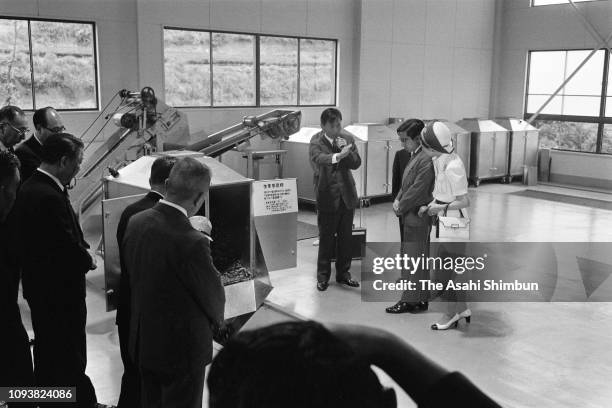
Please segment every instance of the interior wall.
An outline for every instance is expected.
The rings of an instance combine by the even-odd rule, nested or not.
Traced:
[[[467,117],[488,117],[489,113],[495,18],[495,0],[361,0],[360,66],[358,86],[359,92],[358,122],[386,122],[389,117],[443,118],[454,121]]]
[[[137,32],[135,24],[136,18],[136,0],[58,0],[48,1],[26,0],[2,0],[0,15],[7,17],[24,17],[95,22],[97,31],[98,71],[100,108],[104,107],[118,91],[125,88],[134,90],[138,85],[138,55]],[[89,112],[61,112],[67,132],[80,136],[100,112],[94,111]],[[116,130],[115,125],[109,124],[104,130],[100,137],[106,137]],[[88,132],[85,139],[90,139],[98,131],[99,126]]]
[[[498,80],[494,81],[496,87],[495,116],[523,117],[526,81],[527,57],[529,50],[573,49],[593,49],[598,42],[591,36],[570,4],[530,7],[530,0],[503,0],[501,40]],[[553,151],[551,153],[551,181],[561,183],[600,188],[612,188],[612,156],[571,152]],[[605,39],[612,30],[612,1],[593,1],[576,4],[579,9]]]

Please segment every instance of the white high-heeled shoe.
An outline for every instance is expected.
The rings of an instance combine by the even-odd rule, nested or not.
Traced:
[[[465,319],[467,323],[471,323],[471,313],[470,309],[466,309],[466,310],[460,313],[456,313],[446,324],[435,323],[431,325],[431,330],[447,330],[451,328],[457,328],[459,320],[463,318]]]

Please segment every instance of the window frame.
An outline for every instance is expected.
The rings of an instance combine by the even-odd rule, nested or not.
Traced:
[[[530,7],[540,7],[555,6],[566,5],[570,5],[570,4],[567,0],[563,0],[562,2],[557,3],[540,5],[536,5],[534,4],[536,0],[530,0]],[[581,1],[577,2],[578,4],[585,3],[591,3],[601,1],[609,1],[607,0],[583,0],[585,1]]]
[[[210,50],[210,105],[201,105],[189,106],[177,105],[174,107],[182,109],[221,109],[244,108],[273,108],[294,107],[330,107],[337,106],[338,72],[338,39],[318,37],[308,37],[293,35],[272,34],[222,30],[187,28],[163,25],[162,30],[162,55],[163,75],[162,82],[165,99],[166,85],[165,50],[164,41],[165,30],[204,32],[209,34]],[[214,33],[227,34],[233,34],[255,36],[255,105],[214,105],[213,84],[213,50],[212,37]],[[298,55],[297,66],[297,99],[296,104],[273,105],[261,104],[260,57],[260,37],[270,37],[296,39],[298,46],[297,51]],[[334,43],[334,79],[333,100],[332,104],[300,104],[300,70],[301,62],[300,49],[302,40],[328,41]]]
[[[93,35],[92,39],[93,51],[95,94],[95,107],[89,108],[57,108],[57,112],[92,112],[100,110],[100,90],[99,81],[98,58],[97,25],[94,21],[60,19],[23,17],[0,15],[0,20],[19,20],[28,22],[28,36],[29,58],[32,94],[32,109],[22,109],[27,112],[32,112],[43,107],[36,107],[36,100],[34,74],[34,66],[32,50],[32,38],[31,21],[44,22],[83,24],[91,25]]]
[[[559,148],[553,148],[553,150],[582,153],[587,154],[595,154],[612,155],[612,153],[602,152],[604,133],[604,126],[607,124],[612,124],[612,116],[608,117],[605,116],[607,98],[612,96],[607,94],[608,78],[612,61],[612,54],[608,48],[602,48],[604,53],[602,87],[599,95],[600,101],[599,116],[587,116],[554,114],[539,114],[536,120],[546,120],[568,122],[577,122],[597,124],[596,144],[596,148],[594,152]],[[531,69],[531,61],[532,53],[537,52],[555,52],[563,51],[567,52],[576,51],[592,51],[593,49],[585,48],[569,48],[567,49],[532,49],[527,52],[527,60],[526,79],[524,93],[523,118],[527,119],[532,116],[535,112],[528,112],[527,108],[529,93],[529,81]],[[539,94],[530,94],[534,96]]]

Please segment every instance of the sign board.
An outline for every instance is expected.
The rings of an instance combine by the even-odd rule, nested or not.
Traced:
[[[253,214],[255,217],[285,214],[292,213],[297,213],[298,209],[297,196],[297,188],[296,179],[276,179],[274,180],[254,181],[252,185],[252,192]]]

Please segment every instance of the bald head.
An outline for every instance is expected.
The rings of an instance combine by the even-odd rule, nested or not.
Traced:
[[[33,123],[36,130],[38,138],[42,144],[52,134],[63,132],[65,129],[62,119],[58,112],[53,107],[47,107],[36,110],[33,116]]]
[[[173,167],[166,182],[167,200],[180,205],[187,210],[189,216],[195,215],[203,203],[208,193],[211,178],[211,174],[210,170],[207,166],[191,157],[185,157],[178,160]]]

